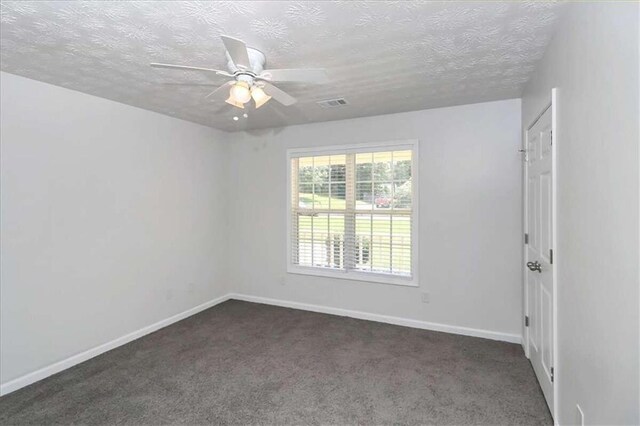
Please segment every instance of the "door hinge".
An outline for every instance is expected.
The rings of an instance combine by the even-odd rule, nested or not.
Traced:
[[[525,245],[527,245],[529,241],[529,237],[528,233],[525,233],[524,235],[524,239]]]
[[[554,381],[554,367],[551,367],[550,372],[550,379],[553,384]]]
[[[553,131],[550,131],[550,145],[554,144],[553,143]]]
[[[549,256],[550,260],[550,264],[553,264],[553,251],[554,250],[550,249]]]
[[[529,327],[529,316],[525,316],[525,327]]]

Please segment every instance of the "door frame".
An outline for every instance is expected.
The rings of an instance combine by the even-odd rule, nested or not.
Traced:
[[[559,142],[558,125],[558,88],[552,88],[550,100],[535,118],[524,130],[522,151],[524,155],[523,160],[526,159],[528,144],[528,132],[549,108],[551,108],[552,122],[552,142],[551,146],[552,162],[551,170],[552,178],[552,234],[553,260],[552,285],[553,300],[552,307],[553,320],[552,324],[553,332],[553,366],[554,370],[553,385],[553,413],[554,425],[558,425],[558,397],[559,381],[557,372],[559,367],[558,358],[558,334],[557,319],[558,315],[557,290],[558,285],[557,270],[561,257],[558,253],[557,247],[557,146]],[[523,331],[523,345],[525,356],[529,359],[530,355],[529,338],[529,328],[524,325],[524,316],[529,316],[529,300],[526,286],[528,269],[526,265],[528,258],[527,249],[524,239],[524,234],[528,232],[528,187],[527,183],[528,177],[526,161],[523,161],[522,185],[523,191],[523,246],[522,279],[524,315],[522,321]]]

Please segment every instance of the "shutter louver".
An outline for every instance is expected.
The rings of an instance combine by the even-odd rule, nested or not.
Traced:
[[[412,212],[413,194],[411,185],[412,171],[412,150],[398,150],[397,151],[365,152],[291,158],[291,262],[298,266],[391,275],[411,278],[412,274]]]

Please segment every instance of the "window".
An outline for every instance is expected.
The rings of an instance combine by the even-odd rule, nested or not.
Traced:
[[[289,165],[289,272],[353,279],[394,284],[417,285],[416,268],[417,246],[416,242],[417,228],[416,217],[417,201],[415,184],[416,178],[417,140],[385,143],[309,149],[289,150]]]

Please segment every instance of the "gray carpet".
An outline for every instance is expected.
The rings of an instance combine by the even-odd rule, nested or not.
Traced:
[[[372,322],[237,301],[229,301],[37,383],[0,398],[0,424],[340,424],[552,424],[551,419],[529,363],[519,345],[401,327]]]

